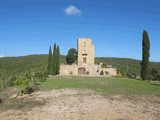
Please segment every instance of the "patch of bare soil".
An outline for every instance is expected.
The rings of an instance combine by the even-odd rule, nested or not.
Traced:
[[[63,90],[41,91],[36,92],[31,95],[26,97],[25,99],[33,99],[36,101],[45,101],[45,104],[40,106],[35,107],[28,109],[22,108],[24,109],[11,109],[0,112],[0,119],[3,120],[159,120],[160,118],[160,98],[152,97],[140,97],[136,96],[130,97],[121,96],[121,95],[106,97],[101,96],[94,92],[89,90],[71,89],[63,89]]]

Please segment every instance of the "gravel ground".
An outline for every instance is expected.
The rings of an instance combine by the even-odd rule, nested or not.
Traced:
[[[15,109],[12,109],[0,112],[0,119],[3,120],[159,120],[160,118],[160,98],[152,97],[142,97],[136,96],[128,97],[120,95],[105,97],[102,96],[94,92],[89,90],[71,89],[64,89],[62,90],[40,91],[34,93],[29,96],[25,96],[26,98],[24,99],[33,99],[37,101],[45,101],[45,104],[40,106],[35,107],[30,109],[24,109],[24,108],[19,110]]]

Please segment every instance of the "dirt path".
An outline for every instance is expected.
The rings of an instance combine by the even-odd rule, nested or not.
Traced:
[[[143,97],[127,97],[118,95],[105,98],[99,95],[94,92],[89,90],[69,89],[65,89],[63,90],[41,91],[36,92],[26,98],[27,99],[31,98],[37,101],[45,101],[46,103],[47,104],[41,106],[35,107],[31,109],[11,110],[4,111],[0,113],[0,119],[3,120],[159,120],[160,118],[160,98],[150,97],[151,98]]]

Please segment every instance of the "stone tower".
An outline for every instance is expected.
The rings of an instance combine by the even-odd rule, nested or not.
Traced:
[[[92,44],[92,40],[89,38],[78,38],[77,45],[78,55],[78,59],[77,64],[80,65],[94,65],[94,45]]]

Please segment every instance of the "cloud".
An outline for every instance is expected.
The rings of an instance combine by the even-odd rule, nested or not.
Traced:
[[[5,55],[0,55],[0,58],[3,58],[4,56]]]
[[[64,10],[67,15],[81,15],[81,11],[76,7],[73,5],[68,6],[65,10]]]

